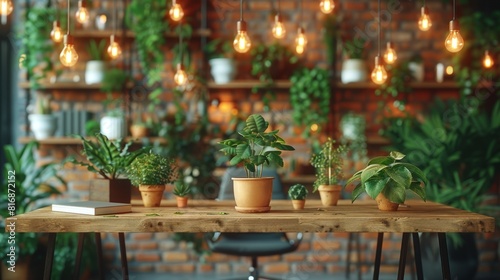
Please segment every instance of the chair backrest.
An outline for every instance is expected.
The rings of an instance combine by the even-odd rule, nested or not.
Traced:
[[[218,198],[220,200],[229,200],[234,199],[233,188],[233,182],[231,178],[242,178],[247,176],[243,168],[229,167],[225,172],[222,177]],[[269,168],[264,168],[263,173],[263,177],[274,177],[273,186],[272,199],[287,199],[283,191],[282,183],[279,175],[275,169]]]

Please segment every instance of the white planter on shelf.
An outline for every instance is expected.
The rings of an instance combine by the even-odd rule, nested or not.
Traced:
[[[235,64],[233,59],[225,58],[216,58],[208,60],[211,67],[211,73],[214,80],[216,84],[223,84],[231,82],[234,78],[236,74],[236,69]]]
[[[424,67],[423,63],[411,62],[409,62],[408,67],[409,69],[412,73],[412,75],[417,82],[422,82],[424,79]]]
[[[30,123],[30,128],[34,135],[37,140],[40,140],[48,138],[54,135],[56,128],[56,119],[54,115],[48,114],[31,114],[28,116]]]
[[[123,117],[105,116],[101,119],[100,124],[100,130],[102,134],[106,136],[110,139],[117,139],[122,138],[126,136],[126,132],[125,121]]]
[[[106,68],[105,65],[104,61],[95,60],[91,60],[86,63],[85,78],[85,80],[86,84],[90,84],[101,83],[104,77],[104,73]]]
[[[348,59],[343,61],[342,65],[341,74],[341,79],[342,83],[359,82],[363,82],[367,81],[368,75],[367,67],[365,61],[361,59]]]

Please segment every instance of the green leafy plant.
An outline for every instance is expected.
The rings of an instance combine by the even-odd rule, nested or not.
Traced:
[[[217,38],[212,40],[205,46],[204,51],[208,60],[216,58],[233,58],[235,53],[234,48],[231,41],[227,39]]]
[[[177,181],[173,190],[173,194],[180,197],[184,197],[189,195],[190,193],[191,195],[191,189],[189,185],[181,182]]]
[[[39,93],[36,100],[34,113],[39,114],[43,114],[48,115],[52,114],[52,109],[50,105],[51,99],[49,96],[40,95]]]
[[[296,71],[290,79],[292,83],[290,90],[290,101],[293,109],[292,116],[295,124],[306,127],[303,131],[304,136],[307,137],[310,135],[310,127],[315,124],[319,127],[328,122],[328,117],[330,110],[330,98],[331,92],[330,83],[328,79],[328,74],[326,70],[317,67],[312,69],[304,68]]]
[[[308,193],[308,191],[304,185],[302,184],[296,184],[291,186],[288,192],[289,197],[293,200],[305,200],[306,197]]]
[[[407,94],[412,92],[412,88],[410,87],[410,83],[412,79],[412,72],[408,65],[408,61],[404,61],[394,65],[386,65],[386,69],[390,77],[387,82],[383,84],[375,91],[375,95],[384,97],[385,98],[394,98],[398,100],[398,109],[405,110],[406,93]],[[384,107],[385,103],[380,103],[381,107]]]
[[[274,165],[282,167],[284,163],[281,155],[282,151],[291,151],[295,149],[292,146],[285,144],[285,141],[277,135],[279,131],[277,130],[266,132],[270,124],[260,115],[254,114],[249,116],[246,120],[245,127],[239,133],[242,138],[237,138],[227,139],[219,142],[222,146],[220,151],[231,157],[229,164],[234,165],[242,164],[246,170],[247,177],[255,178],[262,177],[262,173],[265,165]]]
[[[106,136],[98,132],[95,136],[97,140],[95,143],[89,140],[80,135],[76,135],[81,139],[83,147],[82,154],[87,157],[87,162],[79,161],[73,158],[67,159],[72,163],[87,167],[87,170],[100,175],[104,178],[109,179],[116,179],[126,174],[126,169],[137,157],[146,153],[151,148],[143,147],[133,151],[129,151],[130,146],[134,143],[130,142],[124,144],[122,139],[114,141],[109,140]]]
[[[143,185],[163,185],[173,183],[177,176],[175,159],[163,156],[151,152],[149,153],[142,154],[135,159],[126,169],[128,177],[131,181],[132,185],[136,186]]]
[[[127,82],[129,78],[129,74],[125,71],[121,69],[115,68],[111,68],[113,69],[108,69],[104,74],[101,86],[101,90],[104,92],[109,93],[114,92],[118,92],[122,91]]]
[[[310,160],[311,165],[315,168],[315,174],[316,178],[313,185],[314,187],[314,192],[316,192],[320,185],[334,185],[339,183],[342,178],[343,174],[343,163],[342,156],[345,150],[345,146],[341,145],[335,146],[336,141],[330,138],[328,138],[321,146],[319,151],[314,153],[313,154]]]
[[[87,46],[87,50],[91,58],[91,60],[96,60],[101,61],[105,60],[105,56],[106,54],[105,50],[106,46],[106,40],[102,39],[98,42],[98,44],[96,40],[90,40]]]
[[[353,59],[363,59],[365,53],[364,53],[366,45],[366,41],[362,38],[353,38],[355,39],[343,41],[345,42],[344,43],[343,52],[346,58]]]
[[[419,168],[412,164],[400,161],[406,156],[396,151],[392,151],[388,156],[376,157],[370,160],[365,168],[356,172],[346,183],[344,187],[355,181],[360,181],[353,190],[352,201],[356,200],[365,191],[370,197],[374,199],[381,193],[387,197],[391,202],[400,204],[405,202],[406,198],[406,191],[411,190],[425,201],[426,197],[425,189],[421,183],[428,184],[428,181],[424,173]]]

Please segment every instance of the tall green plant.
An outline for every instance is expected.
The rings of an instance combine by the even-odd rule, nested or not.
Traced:
[[[334,185],[339,183],[342,178],[343,172],[343,161],[342,157],[345,150],[345,146],[341,145],[335,146],[336,141],[330,138],[328,138],[321,146],[319,151],[313,154],[310,161],[311,165],[315,168],[316,179],[313,184],[314,188],[314,192],[317,191],[320,185]]]

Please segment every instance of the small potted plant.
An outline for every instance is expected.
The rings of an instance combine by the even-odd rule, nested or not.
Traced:
[[[188,207],[187,206],[190,193],[191,195],[191,190],[190,185],[179,181],[177,181],[173,190],[173,194],[176,196],[177,206],[177,207],[182,208]]]
[[[425,189],[423,185],[427,183],[427,179],[425,175],[419,168],[414,165],[409,163],[401,162],[405,155],[396,151],[391,151],[389,156],[377,157],[370,160],[365,168],[357,172],[349,179],[344,187],[353,182],[360,181],[353,190],[352,201],[353,203],[364,191],[372,198],[376,200],[380,210],[389,211],[397,211],[399,204],[405,203],[406,197],[406,191],[411,190],[425,201],[426,199]]]
[[[296,184],[291,186],[288,192],[289,197],[292,199],[292,204],[294,209],[299,210],[304,208],[305,202],[306,197],[308,193],[308,191],[304,185],[300,184]]]
[[[100,133],[95,133],[96,143],[80,135],[76,135],[81,139],[83,147],[82,154],[87,158],[86,162],[79,161],[73,158],[68,159],[70,162],[86,167],[88,171],[95,173],[100,177],[91,181],[89,192],[89,200],[116,202],[121,203],[130,203],[131,197],[131,185],[130,180],[124,177],[126,174],[126,167],[130,165],[138,156],[148,151],[148,147],[144,147],[131,152],[130,153],[129,149],[133,142],[123,144],[122,140],[113,141],[109,140],[106,136]]]
[[[234,188],[234,195],[236,203],[235,209],[240,212],[267,212],[271,209],[269,205],[271,200],[273,177],[262,177],[264,166],[270,165],[283,167],[284,163],[281,155],[282,151],[291,151],[295,149],[291,146],[287,145],[283,139],[278,136],[278,130],[266,132],[270,124],[260,115],[254,114],[248,117],[242,130],[237,133],[243,138],[229,138],[218,143],[223,147],[219,150],[231,158],[229,162],[230,165],[243,165],[246,172],[247,178],[233,178]]]
[[[85,83],[90,84],[100,83],[103,81],[104,73],[106,69],[105,61],[105,56],[106,40],[103,39],[98,42],[95,40],[90,40],[88,45],[87,50],[91,59],[86,63],[85,74]]]
[[[209,64],[211,67],[211,73],[214,80],[216,84],[223,84],[228,83],[233,80],[236,74],[236,69],[235,62],[233,58],[234,54],[234,49],[230,41],[218,38],[213,40],[212,40],[206,45],[205,50],[206,55],[208,59]]]
[[[330,138],[328,138],[326,142],[322,145],[320,150],[312,155],[310,162],[315,169],[316,179],[314,183],[314,192],[319,191],[321,200],[324,206],[336,206],[340,197],[340,193],[342,188],[339,182],[342,178],[343,174],[343,166],[342,155],[345,150],[345,145],[339,145],[335,148],[336,141]]]
[[[39,94],[37,97],[35,105],[34,112],[29,115],[30,124],[30,128],[34,135],[35,139],[39,140],[48,138],[54,135],[56,128],[56,119],[52,112],[50,104],[50,97]]]
[[[174,182],[177,176],[175,160],[171,158],[162,156],[151,152],[138,156],[126,169],[128,176],[131,181],[132,185],[138,187],[145,207],[156,207],[160,206],[166,184],[170,184]]]
[[[361,38],[356,38],[354,39],[345,41],[343,49],[345,59],[342,64],[341,75],[341,79],[342,83],[359,82],[363,82],[367,80],[368,76],[368,72],[366,62],[364,59],[364,52],[366,45],[366,41]]]

